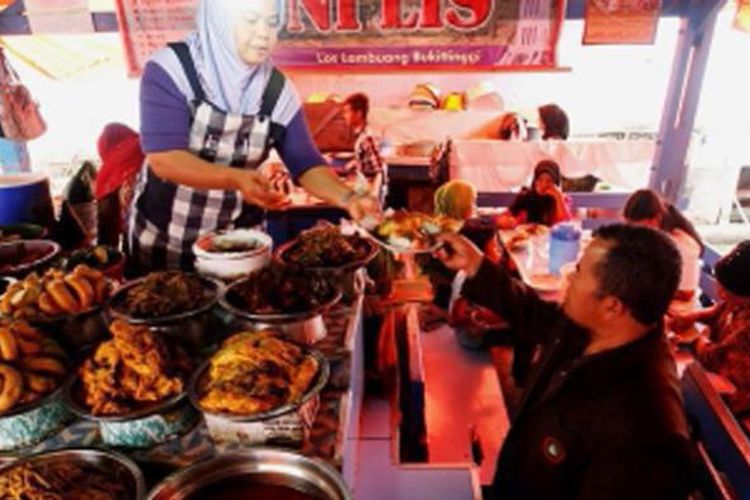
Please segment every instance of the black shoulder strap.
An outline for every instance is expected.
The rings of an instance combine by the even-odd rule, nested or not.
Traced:
[[[285,77],[277,68],[273,68],[271,76],[267,84],[262,97],[262,101],[260,111],[260,116],[270,117],[275,107],[279,97],[283,89],[285,81]]]
[[[205,100],[205,94],[202,87],[187,44],[183,42],[168,43],[168,45],[176,54],[187,77],[194,94],[195,99]]]

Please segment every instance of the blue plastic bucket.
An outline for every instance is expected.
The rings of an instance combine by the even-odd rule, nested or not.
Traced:
[[[24,223],[33,223],[48,227],[54,222],[54,215],[49,182],[47,176],[42,174],[10,174],[8,175],[0,175],[0,225]]]

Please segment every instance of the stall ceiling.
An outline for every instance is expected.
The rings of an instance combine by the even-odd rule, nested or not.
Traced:
[[[3,37],[0,42],[4,47],[16,57],[45,75],[56,80],[61,80],[76,76],[96,66],[114,60],[123,58],[122,47],[118,37],[103,37],[96,34],[86,35],[44,35]]]

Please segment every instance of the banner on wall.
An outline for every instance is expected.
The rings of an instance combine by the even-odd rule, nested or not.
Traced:
[[[286,0],[286,18],[273,57],[277,65],[286,68],[321,70],[382,71],[413,70],[529,70],[556,68],[556,47],[565,11],[565,0],[520,0],[513,2],[505,0]],[[117,13],[131,75],[138,75],[149,55],[169,41],[178,40],[193,28],[196,0],[117,0]]]
[[[653,44],[655,39],[661,7],[661,0],[587,0],[583,40],[583,44]]]
[[[92,33],[94,29],[88,0],[24,0],[25,11],[32,33],[59,34],[71,34]]]
[[[736,12],[733,24],[734,28],[745,32],[750,34],[750,0],[738,0],[737,12]]]

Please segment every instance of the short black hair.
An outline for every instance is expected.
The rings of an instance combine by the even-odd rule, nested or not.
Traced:
[[[675,245],[667,235],[650,227],[621,224],[613,224],[601,227],[594,232],[594,237],[606,241],[612,245],[599,263],[596,272],[599,283],[599,291],[602,296],[609,295],[616,297],[627,307],[634,318],[643,325],[650,325],[658,322],[666,312],[679,284],[681,272],[681,257]]]
[[[701,255],[703,254],[704,246],[702,239],[695,227],[675,206],[664,201],[660,195],[654,191],[649,189],[641,189],[634,192],[627,200],[623,212],[624,219],[629,222],[638,222],[659,217],[660,228],[665,231],[670,232],[678,228],[692,237],[701,248]]]
[[[345,105],[349,105],[353,111],[357,111],[361,112],[364,119],[367,119],[369,112],[369,99],[367,95],[363,93],[356,93],[347,97],[344,103]]]
[[[556,138],[567,140],[569,133],[569,120],[567,115],[562,108],[555,104],[548,104],[539,107],[538,110],[540,118],[544,126],[544,132],[543,139]]]
[[[626,220],[635,222],[664,216],[666,212],[665,206],[660,196],[655,192],[649,189],[641,189],[632,193],[627,200],[623,210],[623,214]]]

